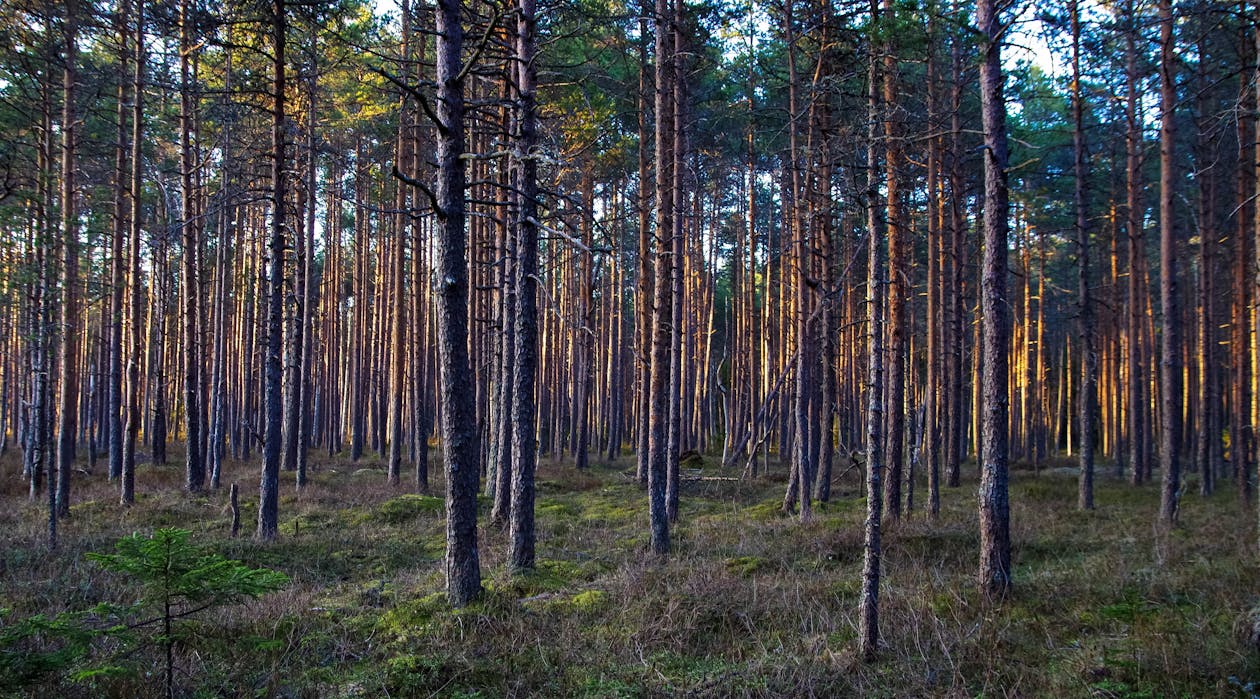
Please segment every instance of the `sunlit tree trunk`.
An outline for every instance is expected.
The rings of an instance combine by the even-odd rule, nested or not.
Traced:
[[[867,105],[868,122],[866,155],[867,175],[866,191],[868,272],[865,301],[867,316],[867,405],[865,429],[866,493],[866,516],[864,530],[864,557],[861,598],[859,612],[859,637],[860,655],[868,662],[876,658],[879,642],[879,594],[882,552],[881,545],[883,441],[881,435],[883,424],[883,345],[882,310],[885,282],[882,253],[884,244],[880,213],[879,177],[876,165],[878,154],[877,150],[879,103],[876,56],[872,50],[867,72],[868,82]],[[875,0],[871,0],[871,13],[874,23],[879,11]]]
[[[902,509],[901,494],[905,449],[906,380],[907,358],[910,331],[907,307],[909,299],[909,267],[911,251],[907,219],[901,193],[904,163],[898,77],[899,68],[892,39],[888,39],[883,48],[883,89],[887,217],[889,279],[888,294],[888,333],[887,402],[885,416],[887,422],[886,445],[885,515],[894,522],[900,519]],[[883,10],[887,22],[896,22],[895,0],[884,0]]]

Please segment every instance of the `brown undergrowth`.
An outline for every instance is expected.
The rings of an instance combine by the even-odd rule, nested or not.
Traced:
[[[930,522],[921,511],[886,527],[881,626],[885,643],[876,663],[863,665],[854,654],[864,511],[857,471],[848,472],[806,525],[780,514],[782,479],[687,481],[672,555],[660,559],[647,553],[646,496],[633,479],[630,458],[579,472],[545,457],[540,468],[538,570],[514,577],[504,569],[507,534],[482,525],[481,547],[486,593],[469,609],[451,610],[442,595],[443,503],[439,498],[388,486],[378,462],[316,457],[309,486],[299,495],[285,473],[279,541],[269,544],[230,538],[227,491],[184,495],[179,466],[140,467],[137,505],[124,509],[104,474],[77,475],[72,516],[62,525],[62,548],[46,552],[42,502],[28,502],[16,457],[0,459],[0,605],[14,619],[127,599],[135,590],[84,560],[86,551],[107,551],[121,535],[170,525],[192,530],[194,541],[247,563],[282,570],[294,579],[289,589],[200,618],[195,641],[179,649],[179,684],[188,696],[947,696],[1096,696],[1100,697],[1247,696],[1260,677],[1260,658],[1247,640],[1260,594],[1254,515],[1231,493],[1183,498],[1180,527],[1166,533],[1154,526],[1159,491],[1101,479],[1094,513],[1075,511],[1075,480],[1063,470],[1014,473],[1011,493],[1016,586],[1011,599],[988,604],[975,593],[977,547],[975,481],[942,492],[942,516]],[[27,694],[157,696],[162,684],[141,674],[78,682],[54,676]],[[233,463],[222,482],[240,482],[246,534],[256,505],[256,464]],[[702,476],[737,475],[720,473],[709,458]]]

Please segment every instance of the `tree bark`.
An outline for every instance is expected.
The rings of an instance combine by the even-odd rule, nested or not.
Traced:
[[[123,446],[120,491],[120,500],[123,505],[134,504],[134,483],[137,439],[143,418],[140,397],[142,393],[140,364],[143,353],[143,296],[140,253],[142,207],[143,105],[146,54],[145,47],[145,0],[137,0],[133,43],[135,55],[132,86],[133,99],[130,177],[130,198],[131,210],[128,248],[128,261],[130,269],[129,305],[130,309],[130,353],[127,369],[129,391],[125,440]]]
[[[438,87],[438,149],[437,212],[439,225],[437,278],[438,332],[443,459],[445,464],[447,525],[446,573],[449,602],[457,608],[466,605],[482,593],[476,526],[480,447],[473,392],[467,389],[473,383],[468,351],[468,284],[465,192],[466,172],[461,156],[465,150],[464,83],[461,60],[464,35],[460,0],[439,0],[437,9],[436,76]]]
[[[534,0],[518,0],[515,69],[519,94],[517,108],[518,133],[516,175],[518,210],[515,230],[517,259],[515,273],[517,311],[515,321],[515,357],[513,370],[512,437],[512,462],[511,544],[510,558],[512,569],[519,570],[532,569],[535,564],[535,493],[534,482],[537,453],[537,414],[536,385],[538,365],[538,330],[537,307],[538,266],[537,141],[535,104],[536,65],[535,60],[535,41],[536,21]]]
[[[981,35],[980,91],[984,144],[984,250],[982,264],[983,345],[984,349],[982,438],[980,500],[980,558],[979,581],[982,593],[990,597],[1004,597],[1011,588],[1011,564],[1008,486],[1008,355],[1009,323],[1007,313],[1007,270],[1008,198],[1006,170],[1008,159],[1001,51],[1003,28],[996,0],[978,0],[976,16]]]
[[[885,514],[893,523],[900,519],[902,509],[901,494],[905,450],[906,378],[909,325],[908,319],[910,243],[901,191],[904,164],[904,153],[898,109],[900,102],[898,95],[898,63],[891,37],[883,47],[884,54],[883,91],[887,216],[889,280],[888,295],[888,361],[886,390],[888,398],[885,415],[887,421],[886,452]],[[894,0],[884,0],[885,21],[896,22],[896,12]]]
[[[649,441],[649,457],[648,480],[651,547],[656,554],[667,554],[670,549],[670,536],[666,502],[666,483],[669,456],[667,438],[669,414],[669,374],[672,333],[671,264],[673,219],[672,98],[672,66],[670,33],[671,13],[669,0],[656,0],[654,20],[655,36],[655,168],[656,212],[652,333],[648,421]]]
[[[116,114],[117,128],[114,176],[113,224],[110,253],[110,288],[108,366],[108,393],[105,413],[109,455],[108,476],[111,481],[121,477],[123,456],[122,401],[123,318],[124,314],[125,278],[124,242],[129,228],[126,196],[127,188],[127,157],[130,152],[127,127],[128,65],[130,58],[128,47],[131,0],[123,0],[116,18],[115,28],[119,44],[117,102]]]
[[[1078,414],[1079,424],[1079,456],[1078,509],[1094,510],[1094,442],[1095,438],[1094,407],[1096,394],[1097,364],[1094,342],[1093,311],[1090,295],[1089,260],[1089,225],[1086,196],[1086,149],[1084,140],[1083,103],[1080,82],[1080,36],[1081,30],[1078,0],[1070,0],[1070,17],[1072,40],[1072,66],[1071,103],[1073,126],[1075,230],[1077,239],[1078,269],[1078,318],[1082,360]]]
[[[190,492],[201,492],[205,482],[201,425],[201,366],[199,309],[200,305],[198,257],[200,220],[194,188],[194,171],[197,166],[192,133],[194,102],[191,68],[192,41],[190,24],[192,19],[188,0],[181,0],[179,8],[180,36],[180,108],[179,112],[180,146],[182,264],[182,346],[184,365],[183,389],[185,422],[185,489]]]
[[[281,356],[283,334],[286,218],[287,195],[285,168],[287,163],[285,102],[286,76],[285,52],[287,27],[286,0],[273,0],[272,11],[271,41],[273,53],[272,107],[271,221],[268,245],[267,309],[264,399],[265,435],[256,538],[266,541],[275,540],[278,530],[279,473],[282,455],[282,404],[283,382]]]
[[[1161,369],[1161,459],[1162,481],[1159,519],[1162,523],[1170,525],[1176,522],[1181,488],[1180,475],[1182,368],[1178,306],[1176,233],[1174,218],[1174,189],[1176,185],[1174,156],[1176,91],[1174,71],[1175,51],[1172,0],[1159,0],[1158,7],[1160,30],[1160,102],[1161,110],[1160,133],[1160,235]]]
[[[1143,388],[1145,359],[1143,349],[1142,302],[1145,292],[1141,284],[1141,260],[1145,253],[1144,228],[1145,209],[1142,199],[1141,164],[1142,130],[1138,120],[1138,65],[1134,0],[1129,0],[1126,5],[1130,24],[1125,31],[1126,57],[1126,229],[1128,241],[1128,269],[1126,330],[1128,338],[1127,354],[1128,374],[1127,385],[1129,464],[1131,479],[1134,485],[1142,484],[1149,468],[1144,459],[1146,437],[1144,433],[1146,407]]]
[[[883,350],[882,303],[885,280],[882,255],[884,242],[880,225],[877,156],[879,97],[877,82],[877,63],[873,50],[868,67],[867,187],[866,195],[868,272],[866,293],[867,329],[867,410],[865,428],[866,490],[866,518],[864,528],[864,556],[861,599],[859,613],[859,643],[861,656],[868,662],[874,660],[878,652],[879,634],[879,593],[881,570],[882,470],[883,442],[881,433],[883,425]],[[875,0],[871,0],[872,23],[877,21],[879,10]]]

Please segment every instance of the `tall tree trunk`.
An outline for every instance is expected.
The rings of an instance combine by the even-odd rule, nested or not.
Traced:
[[[192,133],[194,100],[191,70],[192,36],[189,0],[181,0],[179,8],[180,36],[180,145],[182,264],[182,346],[184,365],[183,385],[186,447],[185,462],[185,487],[190,493],[203,490],[205,479],[201,427],[201,366],[199,309],[200,305],[198,257],[200,221],[194,188],[194,171],[197,166]]]
[[[963,213],[965,205],[961,119],[963,84],[962,38],[955,34],[951,43],[951,64],[952,82],[951,99],[949,197],[949,261],[947,281],[949,306],[947,326],[950,338],[947,359],[947,379],[948,423],[945,460],[948,487],[955,488],[960,486],[960,466],[965,454],[965,433],[967,422],[964,415],[965,406],[963,394],[966,334],[963,321],[966,310],[963,291],[963,276],[966,229]]]
[[[656,0],[654,20],[655,38],[655,168],[656,212],[653,311],[648,421],[649,437],[649,465],[648,474],[649,510],[652,550],[658,554],[667,554],[671,546],[666,504],[666,487],[668,460],[667,432],[669,411],[669,375],[672,319],[671,272],[673,213],[672,104],[671,13],[669,0]]]
[[[1253,292],[1254,281],[1251,277],[1253,232],[1256,224],[1254,195],[1256,145],[1255,138],[1256,118],[1247,116],[1255,107],[1257,94],[1251,89],[1251,81],[1255,79],[1256,39],[1251,28],[1244,24],[1240,29],[1240,42],[1243,65],[1252,64],[1251,70],[1240,71],[1239,79],[1242,97],[1237,124],[1238,152],[1236,186],[1236,202],[1239,207],[1231,242],[1233,261],[1232,279],[1231,348],[1233,369],[1230,423],[1230,458],[1240,500],[1245,504],[1250,501],[1250,483],[1252,454],[1250,446],[1255,436],[1251,429],[1253,378],[1250,347],[1251,323],[1249,308]],[[1245,13],[1248,4],[1243,0],[1239,8]]]
[[[313,282],[314,239],[316,226],[318,153],[315,115],[317,109],[319,69],[317,37],[313,29],[308,48],[311,68],[307,83],[308,98],[306,132],[307,143],[306,184],[307,201],[304,243],[299,256],[300,266],[298,270],[299,327],[301,339],[299,378],[298,384],[300,389],[297,444],[296,486],[299,490],[306,487],[309,449],[311,444],[313,392],[312,379],[312,361],[315,342],[313,335],[313,320],[315,313],[310,292]]]
[[[651,256],[651,212],[653,192],[649,190],[648,126],[647,122],[651,105],[648,99],[649,78],[647,53],[648,35],[649,0],[641,0],[639,27],[640,36],[639,47],[638,172],[638,262],[636,300],[636,363],[637,371],[636,476],[641,485],[647,485],[650,466],[650,441],[651,363],[653,328],[652,324],[654,280]]]
[[[1008,159],[1001,53],[1003,28],[996,0],[977,0],[976,16],[982,37],[980,75],[981,112],[984,137],[984,251],[982,265],[983,345],[984,352],[982,441],[980,498],[980,560],[979,581],[982,592],[991,597],[1003,597],[1011,585],[1011,564],[1008,486],[1008,363],[1007,348],[1010,331],[1007,313],[1007,232],[1008,198],[1006,170]]]
[[[1142,128],[1138,120],[1138,57],[1136,43],[1136,24],[1134,0],[1128,0],[1125,11],[1130,23],[1125,32],[1126,56],[1126,227],[1128,242],[1128,269],[1126,331],[1128,338],[1127,354],[1128,374],[1127,386],[1129,463],[1132,482],[1136,485],[1142,483],[1149,468],[1144,459],[1146,438],[1144,431],[1147,406],[1143,399],[1145,392],[1143,388],[1145,359],[1143,350],[1142,301],[1146,293],[1141,284],[1142,259],[1145,254],[1144,229],[1145,208],[1142,197],[1141,167]]]
[[[79,334],[80,330],[79,287],[79,239],[76,178],[77,172],[77,136],[79,129],[77,107],[77,72],[78,12],[76,0],[66,0],[64,19],[64,65],[63,72],[61,205],[63,262],[62,266],[61,329],[60,362],[61,380],[58,398],[58,423],[56,495],[56,514],[60,517],[68,517],[72,466],[75,457],[79,393]],[[55,549],[56,539],[52,536],[50,541]]]
[[[442,442],[446,477],[447,542],[446,573],[449,600],[454,607],[465,606],[482,592],[476,527],[480,448],[473,392],[467,390],[472,381],[468,350],[468,283],[465,199],[466,171],[461,157],[465,150],[464,81],[461,58],[464,35],[460,0],[439,0],[437,13],[436,76],[438,87],[438,147],[437,214],[441,228],[438,240],[437,288]]]
[[[515,570],[533,569],[535,562],[534,501],[534,480],[538,445],[536,439],[538,347],[537,293],[538,277],[538,226],[535,93],[536,76],[535,43],[536,21],[534,0],[518,0],[516,35],[516,82],[519,93],[517,107],[518,132],[516,176],[517,199],[515,287],[518,305],[515,321],[515,355],[513,371],[512,442],[511,565]]]
[[[282,404],[283,382],[281,358],[284,310],[285,242],[287,195],[285,168],[287,163],[286,140],[286,61],[285,56],[287,25],[286,0],[273,0],[271,38],[273,54],[272,108],[271,219],[268,247],[266,346],[264,380],[265,438],[260,490],[257,537],[265,541],[274,540],[278,531],[279,474],[282,455]]]
[[[119,44],[117,102],[116,113],[117,127],[114,177],[113,224],[110,253],[110,306],[108,358],[108,392],[106,410],[109,460],[108,475],[111,481],[122,476],[123,444],[121,407],[123,388],[122,384],[123,328],[125,277],[124,242],[128,230],[127,185],[127,158],[130,152],[127,127],[128,64],[130,59],[128,47],[131,0],[123,0],[116,18],[115,29]]]
[[[685,137],[683,114],[685,103],[685,88],[682,61],[684,54],[681,29],[683,0],[674,0],[671,25],[672,47],[670,56],[672,121],[671,174],[672,213],[670,239],[670,318],[669,409],[666,458],[666,514],[670,523],[677,522],[680,481],[680,456],[682,449],[683,375],[685,358],[683,344],[686,327],[684,316],[684,281],[685,263],[684,211]]]
[[[1086,151],[1084,139],[1083,104],[1080,82],[1080,36],[1081,30],[1078,0],[1070,0],[1070,17],[1072,40],[1072,72],[1071,97],[1073,128],[1075,225],[1076,230],[1079,276],[1078,287],[1078,319],[1082,358],[1082,370],[1078,412],[1079,426],[1079,454],[1078,509],[1089,510],[1094,509],[1094,445],[1095,433],[1094,414],[1097,374],[1097,360],[1094,343],[1093,311],[1090,295],[1089,260],[1089,226],[1086,196]]]
[[[1161,377],[1161,461],[1162,477],[1160,521],[1168,525],[1176,522],[1180,495],[1180,456],[1182,385],[1182,364],[1179,326],[1176,247],[1174,215],[1175,178],[1174,161],[1176,88],[1174,72],[1174,23],[1171,0],[1159,0],[1158,7],[1160,27],[1160,102],[1161,110],[1160,133],[1160,247],[1161,355],[1160,359]]]
[[[1217,418],[1218,389],[1215,302],[1214,278],[1217,272],[1214,251],[1219,235],[1215,212],[1217,175],[1214,169],[1207,169],[1198,174],[1198,222],[1199,253],[1197,283],[1198,329],[1198,380],[1195,411],[1197,420],[1195,447],[1195,469],[1200,475],[1200,494],[1206,497],[1214,492],[1220,449],[1220,430]],[[1215,157],[1212,130],[1207,122],[1211,114],[1212,96],[1207,90],[1198,95],[1195,123],[1197,132],[1196,159],[1205,164]],[[1212,77],[1209,73],[1209,33],[1203,33],[1198,37],[1198,84],[1205,86]]]
[[[411,213],[408,189],[398,182],[395,191],[396,222],[392,264],[393,270],[391,341],[391,373],[389,385],[390,431],[387,475],[390,485],[398,485],[401,481],[403,434],[403,398],[405,391],[405,365],[410,350],[404,341],[404,330],[406,323],[405,268],[406,242],[411,230]],[[405,91],[399,104],[400,122],[397,138],[396,167],[411,167],[414,145],[411,136],[411,100]],[[409,0],[402,0],[400,5],[402,32],[401,54],[404,80],[410,82],[414,79],[411,73],[412,18]]]
[[[891,37],[883,47],[884,55],[883,89],[887,215],[889,278],[888,301],[888,353],[886,418],[887,422],[886,452],[885,514],[893,523],[900,519],[902,507],[901,494],[905,450],[906,378],[909,325],[908,321],[910,242],[901,191],[904,154],[899,113],[898,78],[899,67]],[[884,0],[885,20],[893,24],[896,20],[895,0]]]
[[[143,138],[143,101],[146,54],[145,48],[144,11],[145,0],[137,0],[133,44],[135,54],[132,85],[132,126],[130,174],[130,199],[131,209],[128,248],[128,261],[130,269],[129,309],[130,335],[130,352],[127,369],[128,397],[126,432],[122,455],[120,500],[123,505],[131,505],[134,501],[134,483],[137,439],[143,417],[140,397],[142,393],[140,364],[143,353],[143,296],[140,253],[143,184],[142,180]]]
[[[867,165],[867,189],[866,193],[868,272],[866,294],[867,326],[867,407],[865,431],[866,489],[866,518],[864,528],[864,556],[861,599],[859,614],[859,642],[861,655],[868,662],[876,657],[879,640],[879,592],[881,569],[882,469],[883,443],[881,432],[883,425],[883,350],[882,303],[885,281],[882,254],[884,243],[880,224],[877,158],[879,99],[875,51],[871,51],[868,69],[868,86],[867,103],[868,123],[866,157]],[[872,22],[877,21],[879,10],[875,0],[871,0]]]
[[[924,411],[924,440],[928,477],[928,515],[934,519],[939,515],[940,435],[942,384],[940,370],[943,363],[938,355],[941,344],[940,337],[945,316],[940,311],[942,286],[940,279],[943,254],[940,188],[940,160],[942,137],[935,135],[929,140],[927,159],[927,280],[925,328],[926,379],[923,397]],[[935,47],[937,7],[933,1],[929,6],[927,23],[928,51],[926,70],[927,92],[928,130],[933,133],[939,128],[937,122],[937,63]]]

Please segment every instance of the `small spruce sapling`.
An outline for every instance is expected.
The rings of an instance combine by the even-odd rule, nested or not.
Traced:
[[[174,647],[177,640],[174,627],[178,621],[211,608],[232,604],[284,588],[290,580],[285,574],[270,569],[250,567],[189,543],[189,530],[165,528],[155,531],[152,538],[134,534],[118,541],[114,554],[87,554],[88,558],[108,570],[128,575],[141,584],[141,595],[133,609],[138,620],[126,624],[131,631],[160,625],[161,631],[153,640],[165,650],[165,683],[167,697],[173,696]]]

